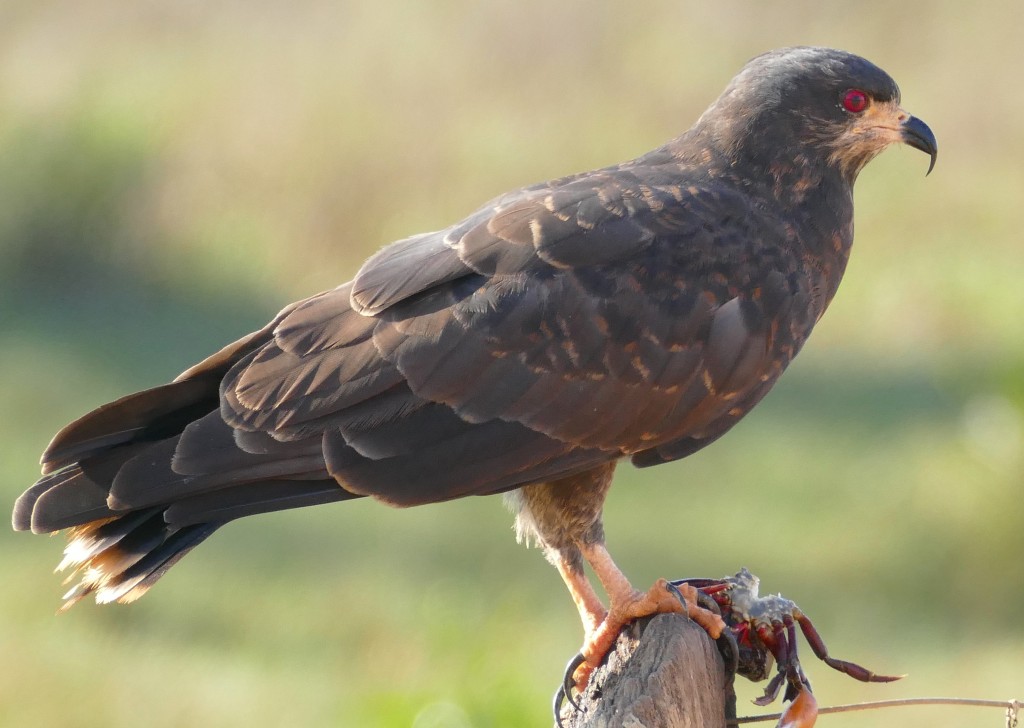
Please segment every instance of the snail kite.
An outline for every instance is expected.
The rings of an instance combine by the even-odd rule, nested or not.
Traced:
[[[14,509],[13,527],[41,534],[70,528],[63,566],[78,570],[79,581],[65,596],[66,607],[92,593],[98,602],[134,601],[185,554],[226,522],[253,514],[369,496],[394,506],[411,506],[473,495],[505,493],[515,508],[519,538],[540,544],[571,590],[586,632],[582,655],[594,665],[624,622],[639,615],[684,608],[657,585],[646,593],[635,591],[606,551],[600,514],[616,465],[626,457],[640,468],[684,458],[721,437],[767,393],[803,344],[837,290],[853,239],[852,186],[862,167],[887,146],[900,141],[936,157],[936,142],[928,126],[901,109],[898,86],[884,71],[860,57],[831,49],[800,47],[770,52],[750,60],[689,131],[633,161],[520,189],[500,196],[449,228],[400,240],[374,254],[348,283],[288,306],[263,328],[232,343],[168,383],[104,405],[60,430],[42,456],[43,477],[20,497]],[[589,562],[610,599],[606,609],[583,572]],[[691,608],[713,634],[717,619]]]

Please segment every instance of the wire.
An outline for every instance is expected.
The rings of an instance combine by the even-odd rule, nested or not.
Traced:
[[[992,707],[1005,709],[1007,728],[1018,728],[1018,712],[1024,708],[1024,701],[1015,699],[1002,701],[960,698],[936,697],[912,698],[867,702],[818,708],[818,714],[838,713],[904,706],[933,705],[960,705],[972,707]],[[727,721],[727,725],[735,725],[758,722],[764,722],[781,719],[782,713],[742,717]]]

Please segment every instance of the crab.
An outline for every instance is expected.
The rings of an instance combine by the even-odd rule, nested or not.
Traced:
[[[783,700],[790,702],[776,728],[813,728],[817,715],[817,704],[797,655],[796,625],[800,628],[815,655],[829,666],[863,682],[891,682],[904,677],[878,674],[854,663],[831,657],[821,637],[810,620],[794,602],[779,595],[759,596],[760,579],[744,567],[736,575],[719,579],[701,578],[678,579],[667,583],[667,589],[683,602],[683,593],[695,589],[701,605],[720,613],[728,628],[717,642],[726,659],[730,683],[733,675],[738,674],[755,682],[769,679],[774,662],[778,667],[778,673],[769,680],[762,696],[754,700],[755,705],[765,706],[773,702],[785,684]],[[563,699],[579,709],[572,693],[574,682],[571,676],[582,661],[578,655],[568,666],[562,685],[556,694],[554,703],[556,723],[562,727],[560,710]]]
[[[787,687],[783,699],[791,702],[779,721],[778,728],[811,728],[816,720],[817,706],[808,680],[798,659],[796,629],[797,624],[815,655],[829,666],[860,681],[882,683],[900,680],[904,675],[881,675],[852,662],[831,657],[820,635],[811,621],[795,603],[779,594],[758,596],[760,579],[743,567],[735,576],[718,579],[694,578],[676,580],[668,583],[678,588],[688,584],[714,601],[736,640],[738,651],[735,660],[737,673],[755,682],[767,679],[774,659],[778,666],[778,672],[768,683],[762,696],[753,701],[760,706],[768,705],[776,699],[783,684]]]

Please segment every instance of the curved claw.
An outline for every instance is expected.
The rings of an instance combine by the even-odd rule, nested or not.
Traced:
[[[553,698],[553,710],[555,723],[558,728],[564,728],[564,726],[561,715],[561,706],[566,697],[566,692],[564,686],[560,685]]]
[[[702,583],[706,586],[716,586],[722,583],[718,580],[704,579],[680,579],[666,582],[666,587],[686,608],[688,605],[679,587],[683,584],[687,584],[696,588],[697,605],[717,615],[722,616],[720,605],[707,593],[702,590],[702,586],[696,582]],[[725,685],[730,684],[734,679],[739,667],[739,644],[732,629],[723,629],[721,634],[715,641],[725,663],[726,680]]]
[[[716,641],[716,644],[725,663],[725,684],[728,685],[733,682],[738,672],[739,667],[740,651],[738,641],[735,635],[731,629],[725,629]]]
[[[574,675],[578,667],[583,664],[586,660],[582,653],[577,653],[568,663],[561,684],[560,691],[565,699],[574,709],[578,711],[580,707],[573,694],[576,684],[574,679]]]
[[[575,688],[575,683],[573,677],[577,668],[586,661],[582,653],[577,653],[568,663],[560,685],[554,696],[552,705],[555,722],[558,728],[564,728],[561,715],[561,710],[563,701],[567,701],[576,711],[580,711],[580,706],[573,696],[573,691]]]
[[[790,705],[783,713],[776,728],[813,728],[818,714],[817,703],[813,695],[809,689],[801,689]]]
[[[697,588],[697,605],[720,616],[723,616],[721,607],[717,601],[707,592]],[[669,586],[673,587],[678,591],[679,584],[672,582],[668,582]]]
[[[668,580],[665,584],[666,590],[675,596],[684,608],[684,615],[689,608],[689,604],[684,596],[678,585]]]
[[[721,579],[701,578],[685,578],[668,581],[668,583],[676,587],[686,584],[695,587],[698,591],[705,592],[710,594],[728,587],[728,583]]]

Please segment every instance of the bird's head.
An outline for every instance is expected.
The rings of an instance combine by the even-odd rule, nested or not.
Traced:
[[[786,154],[831,167],[852,183],[863,166],[891,143],[904,143],[931,155],[930,172],[937,155],[936,139],[927,125],[901,108],[899,88],[891,77],[869,61],[849,53],[828,48],[798,47],[772,51],[751,59],[699,121],[697,128],[709,135],[717,147],[731,159],[771,169],[779,165],[788,168],[791,160],[782,159]]]

